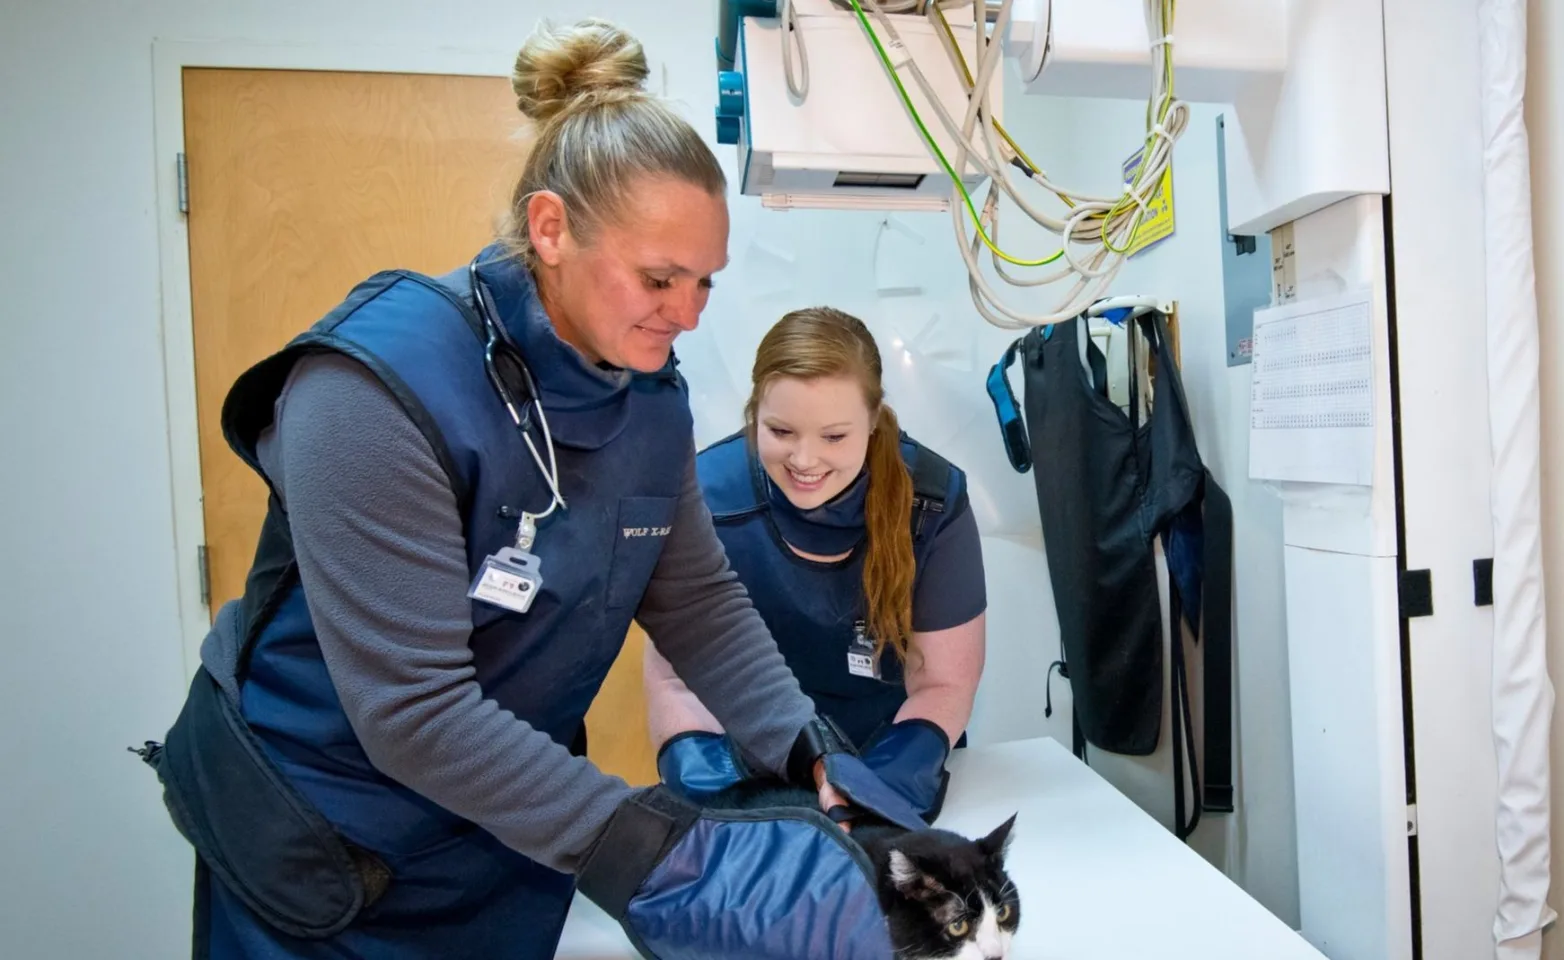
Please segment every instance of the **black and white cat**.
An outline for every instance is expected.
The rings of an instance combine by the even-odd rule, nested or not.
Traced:
[[[1005,960],[1021,918],[1018,892],[1003,868],[1014,822],[1014,815],[988,835],[975,841],[938,827],[911,832],[873,817],[852,820],[849,836],[867,854],[874,868],[881,905],[888,919],[890,937],[898,960]],[[732,787],[706,802],[710,808],[740,810],[793,807],[819,810],[815,793],[771,781],[751,780]]]

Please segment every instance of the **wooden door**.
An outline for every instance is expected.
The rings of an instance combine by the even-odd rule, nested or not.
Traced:
[[[514,135],[520,119],[506,78],[269,70],[187,69],[183,78],[193,322],[205,529],[214,609],[241,593],[266,505],[265,486],[224,443],[219,420],[222,401],[235,378],[248,366],[277,349],[336,305],[354,284],[381,269],[404,267],[437,274],[459,266],[494,235],[524,155]],[[656,780],[640,683],[643,634],[635,628],[588,720],[589,753],[600,766],[637,784]]]

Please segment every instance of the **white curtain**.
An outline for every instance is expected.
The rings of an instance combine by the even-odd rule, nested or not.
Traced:
[[[1497,854],[1500,859],[1500,894],[1494,929],[1497,960],[1537,960],[1541,954],[1541,929],[1557,917],[1548,904],[1550,845],[1549,738],[1555,694],[1547,673],[1540,509],[1539,345],[1533,262],[1528,144],[1523,111],[1526,70],[1526,0],[1478,0],[1481,51],[1489,392],[1492,451],[1492,516],[1494,527],[1493,733],[1498,761]]]

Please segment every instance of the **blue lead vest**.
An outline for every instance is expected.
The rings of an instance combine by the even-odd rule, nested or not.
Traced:
[[[570,878],[505,848],[493,836],[375,770],[350,726],[320,652],[289,536],[287,517],[274,490],[240,611],[246,635],[235,677],[199,676],[158,768],[175,822],[226,884],[210,895],[208,945],[215,956],[275,956],[278,942],[289,943],[287,956],[489,956],[514,960],[551,957],[574,889]],[[555,335],[526,269],[493,247],[481,252],[479,274],[537,380],[557,450],[560,488],[569,505],[539,523],[537,545],[544,583],[529,612],[521,615],[473,600],[472,660],[483,696],[562,744],[584,753],[584,716],[621,646],[660,554],[662,537],[620,537],[622,528],[668,528],[675,514],[692,426],[685,386],[672,361],[655,375],[594,368]],[[448,475],[463,517],[470,574],[476,575],[486,556],[513,543],[521,510],[540,511],[550,501],[547,485],[485,373],[483,323],[468,298],[466,269],[439,281],[406,271],[381,273],[365,281],[313,328],[239,378],[223,407],[224,434],[235,451],[264,477],[255,450],[294,363],[307,354],[333,350],[362,362],[392,392],[428,440]],[[238,718],[228,716],[227,728],[243,727],[291,789],[314,809],[297,813],[317,838],[334,827],[344,842],[322,840],[319,875],[344,862],[339,845],[358,868],[334,887],[289,902],[290,893],[263,890],[245,867],[277,852],[248,850],[234,832],[248,798],[269,788],[219,778],[205,759],[230,747],[216,731],[230,699],[214,689],[238,690]],[[390,927],[367,935],[352,921],[374,900],[373,915]],[[268,821],[250,827],[264,838]]]
[[[863,539],[843,561],[821,562],[801,558],[788,547],[770,514],[764,471],[742,431],[713,444],[697,456],[697,477],[729,560],[805,693],[814,701],[817,711],[833,719],[860,749],[882,726],[890,724],[907,697],[902,666],[889,645],[878,657],[878,677],[856,675],[848,670],[848,653],[864,629],[865,603],[862,585]],[[914,503],[910,518],[917,579],[944,518],[957,516],[966,496],[964,472],[903,433],[900,450],[914,482]]]

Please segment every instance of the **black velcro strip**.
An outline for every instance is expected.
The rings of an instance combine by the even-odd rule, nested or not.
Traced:
[[[695,808],[680,803],[655,789],[624,802],[615,813],[584,863],[578,877],[578,889],[617,921],[622,919],[635,892],[675,839],[686,831],[698,814]]]

